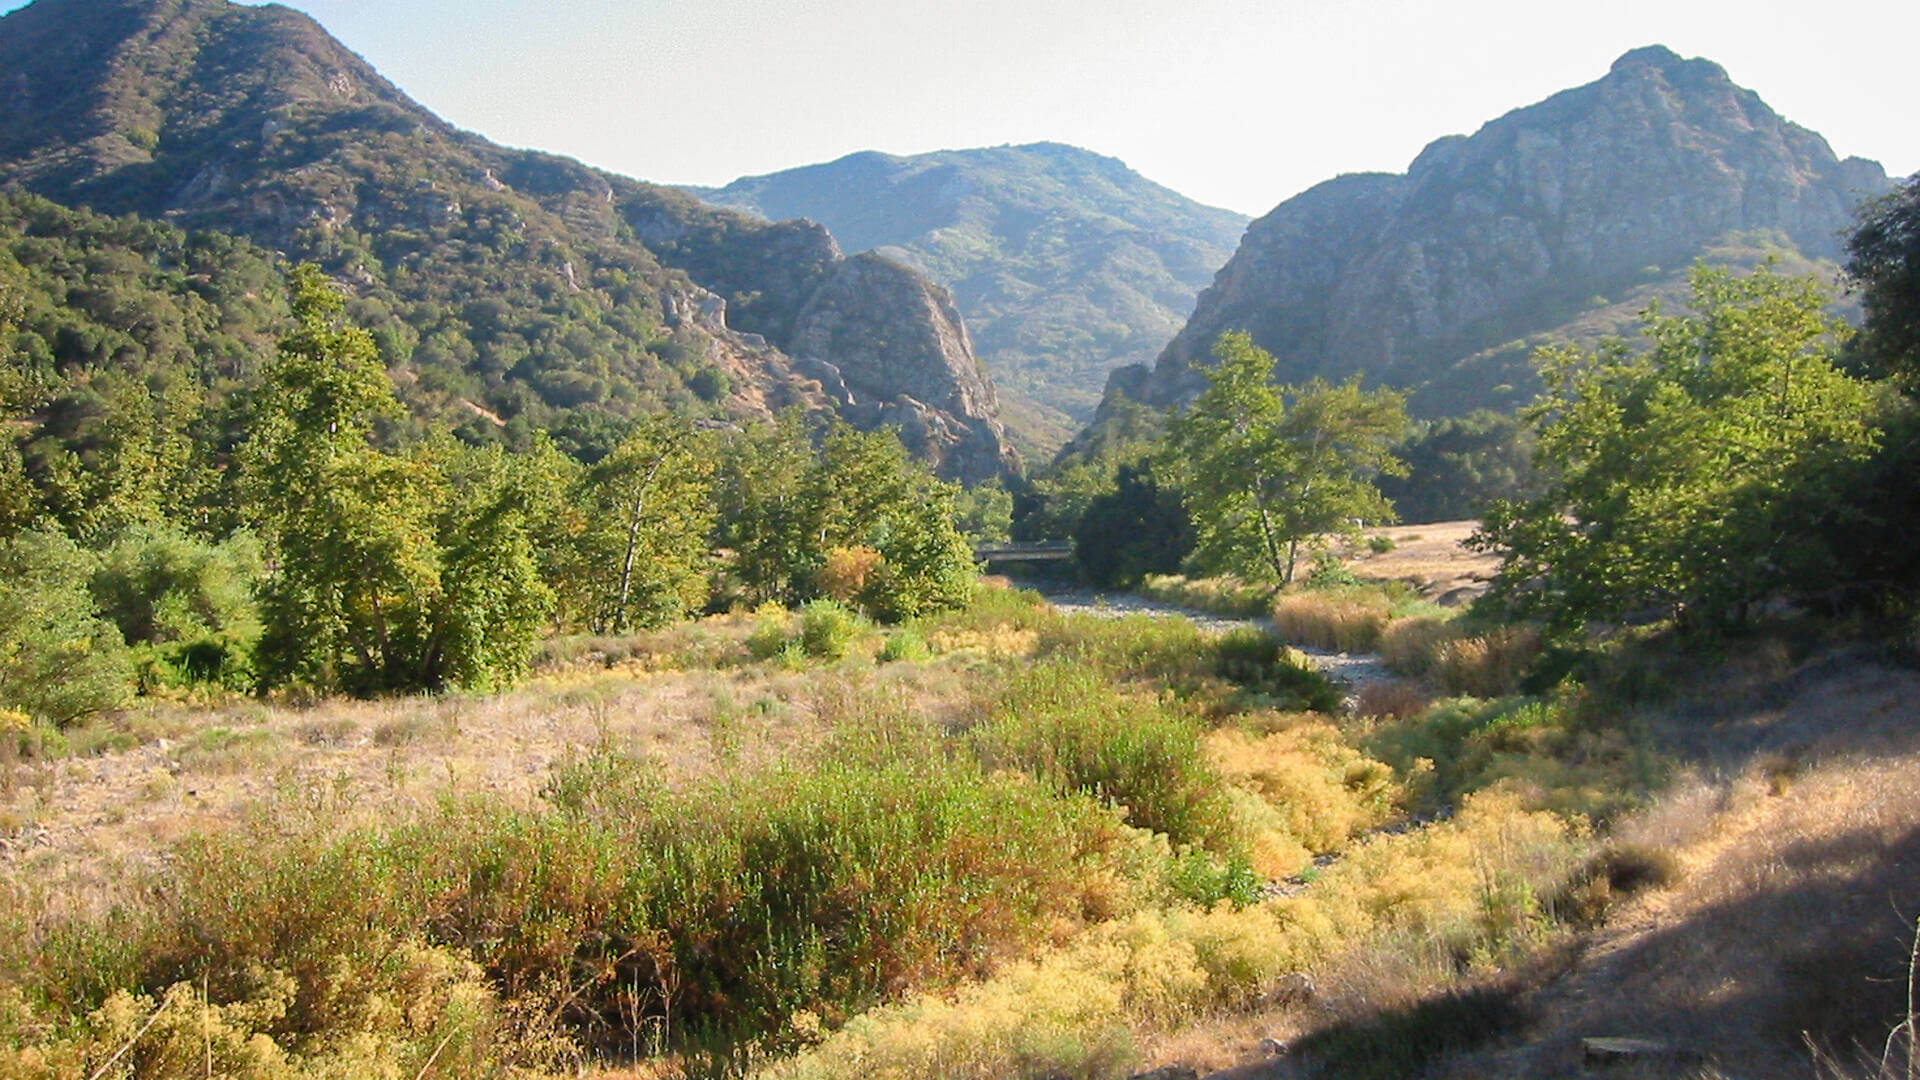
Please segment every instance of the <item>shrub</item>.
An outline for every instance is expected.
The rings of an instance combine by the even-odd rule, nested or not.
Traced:
[[[1459,634],[1449,620],[1432,617],[1411,617],[1392,621],[1384,630],[1379,641],[1379,649],[1383,662],[1390,670],[1403,675],[1417,677],[1429,674],[1435,666],[1440,648]]]
[[[88,583],[104,617],[116,624],[127,644],[167,645],[222,636],[243,649],[259,631],[252,590],[263,569],[259,544],[245,532],[221,544],[208,544],[171,528],[147,527],[128,531],[105,550]]]
[[[299,1055],[392,1036],[406,1071],[347,1069],[339,1075],[412,1075],[451,1021],[431,1003],[466,999],[479,1020],[462,1035],[476,1062],[526,1065],[519,1045],[556,1021],[583,1044],[627,1051],[671,1009],[671,1049],[723,1059],[731,1046],[787,1047],[795,1011],[844,1018],[908,987],[945,985],[1026,950],[1084,918],[1124,915],[1132,833],[1090,798],[1062,797],[1018,774],[987,775],[966,760],[818,760],[665,787],[640,763],[598,752],[560,766],[543,809],[518,809],[493,796],[462,798],[398,824],[344,830],[327,798],[295,797],[250,828],[193,841],[178,851],[164,890],[129,881],[134,903],[39,930],[31,997],[69,1017],[111,1006],[139,1019],[153,1016],[152,997],[180,984],[206,987],[214,1002],[272,1001],[272,1007],[231,1011],[237,1039],[271,1055]],[[147,1075],[199,1075],[158,1066]]]
[[[1260,815],[1257,824],[1282,833],[1301,853],[1320,854],[1340,850],[1351,838],[1382,823],[1392,813],[1395,791],[1392,769],[1346,744],[1336,727],[1309,720],[1263,736],[1227,728],[1206,736],[1207,758],[1226,780],[1259,796],[1271,810]],[[1260,867],[1277,878],[1298,871],[1299,860],[1289,865]],[[1269,842],[1271,850],[1285,850],[1288,845]]]
[[[118,631],[98,617],[86,583],[92,567],[90,558],[62,534],[28,531],[0,545],[0,708],[13,709],[58,726],[121,705],[132,693],[130,659]]]
[[[788,631],[791,620],[788,613],[776,605],[769,605],[761,608],[756,614],[754,628],[747,638],[746,643],[749,653],[755,660],[769,660],[779,654],[788,643]]]
[[[877,658],[880,662],[885,663],[906,661],[911,662],[925,661],[932,656],[932,648],[921,634],[913,627],[904,627],[888,634]]]
[[[1233,617],[1251,617],[1265,614],[1275,593],[1273,587],[1226,576],[1192,579],[1174,575],[1149,575],[1143,579],[1140,592],[1149,598],[1161,602]]]
[[[1219,777],[1203,757],[1198,724],[1158,702],[1122,696],[1096,669],[1053,660],[1014,680],[986,721],[970,734],[973,747],[986,767],[1020,769],[1064,792],[1085,792],[1127,809],[1127,820],[1135,826],[1168,835],[1175,843],[1217,846],[1231,842],[1227,805],[1219,790]]]
[[[835,547],[826,552],[824,564],[818,574],[818,585],[827,598],[842,605],[851,606],[861,596],[884,563],[884,559],[879,551],[871,547],[858,545],[850,547]]]
[[[1370,552],[1377,555],[1390,553],[1398,546],[1392,538],[1384,534],[1377,534],[1367,539],[1367,547]]]
[[[1502,627],[1482,636],[1453,638],[1439,643],[1434,650],[1433,671],[1443,687],[1451,693],[1490,697],[1517,692],[1542,649],[1541,636],[1535,628],[1523,626]]]
[[[854,640],[861,632],[865,624],[858,614],[839,603],[829,600],[818,600],[807,603],[802,612],[802,622],[799,641],[803,654],[817,659],[838,660],[846,657]]]
[[[1415,715],[1427,708],[1432,700],[1419,683],[1408,680],[1391,679],[1369,682],[1362,686],[1356,696],[1354,712],[1359,716],[1398,719]]]

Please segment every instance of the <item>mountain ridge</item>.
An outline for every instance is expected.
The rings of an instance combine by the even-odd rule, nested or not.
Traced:
[[[938,303],[910,305],[906,323],[867,320],[906,339],[940,341],[947,351],[912,353],[940,371],[903,371],[903,385],[930,373],[969,390],[957,396],[982,412],[952,415],[883,385],[872,400],[840,399],[785,351],[802,329],[797,318],[846,260],[826,229],[803,223],[772,224],[554,155],[506,148],[452,126],[410,98],[302,13],[277,5],[253,7],[212,0],[38,0],[0,20],[0,181],[70,205],[235,233],[323,266],[357,294],[356,316],[372,322],[403,382],[421,375],[415,403],[450,412],[454,400],[475,401],[497,415],[552,417],[580,409],[618,416],[667,408],[747,418],[796,404],[865,424],[901,422],[919,431],[921,457],[950,478],[974,482],[1018,470],[997,418],[996,395],[964,337],[911,319],[938,311]],[[873,308],[882,298],[839,291],[839,307]]]
[[[1151,367],[1121,369],[1110,379],[1104,410],[1122,396],[1166,409],[1197,394],[1213,342],[1227,330],[1245,330],[1277,357],[1282,380],[1351,376],[1408,389],[1416,413],[1433,416],[1523,405],[1536,385],[1526,360],[1533,346],[1557,338],[1586,339],[1625,330],[1649,299],[1678,296],[1687,268],[1697,259],[1745,265],[1778,255],[1793,269],[1832,272],[1855,201],[1888,189],[1884,169],[1864,159],[1837,157],[1818,134],[1786,121],[1711,60],[1684,59],[1661,45],[1626,52],[1602,78],[1505,113],[1471,134],[1436,138],[1401,174],[1359,173],[1334,178],[1293,197],[1250,225],[1242,245],[1201,295],[1189,320]]]
[[[1242,215],[1202,205],[1140,175],[1118,159],[1056,141],[898,155],[868,149],[826,162],[740,179],[719,188],[688,188],[704,198],[774,220],[802,218],[823,222],[851,251],[874,250],[906,262],[953,289],[984,359],[991,365],[1030,448],[1047,453],[1091,413],[1109,369],[1153,357],[1180,324],[1193,299],[1235,246],[1248,220]]]

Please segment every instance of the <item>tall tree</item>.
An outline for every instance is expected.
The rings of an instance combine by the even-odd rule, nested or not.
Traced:
[[[1913,179],[1897,190],[1864,206],[1859,225],[1848,239],[1847,274],[1860,293],[1865,311],[1865,329],[1858,343],[1876,370],[1897,376],[1909,392],[1920,392],[1920,178]]]
[[[796,415],[787,414],[778,425],[751,428],[729,444],[721,482],[721,545],[733,551],[732,572],[752,599],[794,604],[837,591],[882,617],[904,617],[965,603],[975,573],[970,549],[955,524],[954,490],[908,459],[898,439],[889,432],[862,433],[838,422],[830,427],[815,451]],[[845,572],[854,572],[858,581],[840,581]]]
[[[1495,505],[1474,543],[1505,557],[1494,594],[1522,612],[1544,615],[1563,629],[1646,612],[1710,625],[1742,621],[1755,601],[1828,582],[1838,564],[1829,545],[1839,519],[1850,513],[1848,482],[1877,441],[1875,389],[1839,370],[1834,361],[1847,329],[1825,313],[1826,291],[1816,280],[1785,277],[1766,267],[1747,277],[1703,266],[1694,270],[1691,314],[1647,313],[1641,351],[1616,341],[1591,352],[1567,346],[1544,349],[1535,359],[1547,388],[1529,415],[1539,426],[1538,456],[1552,479],[1541,497]]]
[[[1218,363],[1207,372],[1209,387],[1170,426],[1166,461],[1184,496],[1195,527],[1197,561],[1209,568],[1288,585],[1293,581],[1301,548],[1331,534],[1358,535],[1361,522],[1392,521],[1392,507],[1372,484],[1376,476],[1403,470],[1390,449],[1407,428],[1403,395],[1390,390],[1365,390],[1357,380],[1335,385],[1317,379],[1302,387],[1279,387],[1272,382],[1275,359],[1243,332],[1224,334],[1214,349]]]
[[[344,321],[342,297],[315,267],[302,266],[290,278],[295,325],[266,374],[264,395],[244,456],[248,509],[268,545],[272,571],[261,592],[265,631],[259,646],[262,678],[268,683],[299,681],[360,693],[486,685],[515,677],[552,600],[536,569],[524,522],[525,502],[503,456],[433,439],[404,454],[374,446],[375,421],[402,414],[370,334]]]
[[[709,541],[714,521],[712,441],[685,418],[661,416],[641,420],[614,449],[584,473],[575,498],[584,511],[567,586],[588,625],[600,634],[654,626],[680,617],[704,601],[708,585]]]

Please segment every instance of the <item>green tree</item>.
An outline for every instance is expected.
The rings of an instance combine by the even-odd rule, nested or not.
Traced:
[[[1147,574],[1177,572],[1194,548],[1193,526],[1179,491],[1159,484],[1148,462],[1120,465],[1115,492],[1095,498],[1083,514],[1074,538],[1074,557],[1088,581],[1104,586],[1133,587]]]
[[[681,617],[705,601],[709,581],[710,540],[715,514],[712,485],[713,443],[685,418],[661,416],[641,420],[614,449],[583,474],[574,499],[583,510],[565,588],[590,628],[599,634],[655,626]]]
[[[1119,468],[1128,465],[1141,465],[1157,454],[1165,438],[1165,414],[1153,408],[1120,396],[1106,403],[1090,428],[1051,463],[1037,473],[1016,503],[1012,538],[1023,541],[1072,540],[1089,506],[1097,499],[1115,492]]]
[[[39,402],[44,390],[29,372],[13,341],[14,325],[19,313],[19,302],[12,289],[0,285],[0,424],[9,428]],[[17,441],[10,436],[0,439],[0,539],[11,538],[27,527],[39,513],[38,501]]]
[[[128,652],[113,626],[99,617],[86,583],[94,564],[91,556],[58,531],[30,530],[0,543],[0,709],[14,710],[55,726],[123,704],[133,692]]]
[[[266,376],[260,409],[246,451],[248,506],[269,546],[272,571],[261,591],[265,631],[259,646],[261,676],[267,685],[295,681],[358,693],[489,685],[515,678],[552,602],[538,571],[526,526],[527,497],[502,451],[461,448],[442,438],[400,455],[372,445],[376,421],[402,414],[370,334],[343,321],[344,300],[315,268],[302,266],[290,278],[295,324]]]
[[[1647,313],[1639,352],[1615,341],[1591,352],[1568,346],[1543,349],[1535,359],[1547,389],[1528,415],[1539,427],[1538,457],[1551,479],[1543,495],[1524,502],[1495,504],[1474,543],[1504,556],[1494,596],[1517,611],[1545,616],[1561,628],[1652,613],[1712,625],[1742,622],[1754,603],[1798,589],[1824,587],[1839,564],[1827,542],[1839,520],[1850,513],[1846,487],[1877,441],[1875,388],[1841,372],[1834,362],[1846,328],[1824,312],[1829,297],[1817,280],[1782,277],[1767,266],[1747,277],[1702,266],[1694,270],[1692,314]]]
[[[862,432],[836,420],[824,440],[810,474],[808,488],[818,561],[809,592],[822,595],[818,574],[828,552],[864,547],[879,553],[881,561],[855,599],[870,612],[884,618],[902,618],[964,605],[976,574],[971,549],[955,524],[955,490],[909,459],[899,439],[890,431]]]
[[[1862,297],[1866,325],[1858,343],[1876,371],[1896,375],[1909,392],[1920,391],[1920,178],[1915,178],[1897,190],[1864,206],[1859,224],[1848,239],[1847,275]]]
[[[880,617],[905,617],[962,604],[970,593],[974,572],[971,549],[955,524],[955,490],[909,460],[899,440],[890,432],[861,432],[834,422],[815,451],[797,415],[788,414],[776,424],[753,427],[729,443],[720,486],[721,545],[733,551],[732,573],[750,599],[797,605],[827,594],[830,560],[858,568],[858,582],[833,584],[850,599]],[[871,553],[867,559],[845,558],[854,552]]]
[[[1393,504],[1401,522],[1422,523],[1477,518],[1496,500],[1523,500],[1539,493],[1542,483],[1532,459],[1535,431],[1519,417],[1480,409],[1466,416],[1419,423],[1394,452],[1408,467],[1404,476],[1383,476],[1376,485]]]
[[[955,501],[956,525],[969,542],[976,545],[1008,543],[1011,538],[1014,507],[1014,498],[999,477],[991,481],[959,492]]]
[[[718,545],[731,553],[729,568],[733,581],[751,603],[773,602],[794,606],[811,597],[811,585],[825,557],[819,543],[810,475],[814,467],[814,454],[799,412],[789,410],[772,423],[753,424],[727,441],[722,457],[718,487]]]
[[[1358,535],[1361,522],[1392,521],[1392,507],[1372,484],[1377,476],[1403,470],[1390,449],[1407,428],[1403,395],[1389,390],[1365,390],[1357,380],[1335,385],[1317,379],[1303,387],[1279,387],[1273,383],[1274,358],[1243,332],[1224,334],[1214,349],[1218,363],[1207,372],[1208,388],[1171,424],[1165,460],[1183,494],[1195,527],[1196,560],[1206,568],[1289,585],[1294,579],[1300,548],[1330,534]]]

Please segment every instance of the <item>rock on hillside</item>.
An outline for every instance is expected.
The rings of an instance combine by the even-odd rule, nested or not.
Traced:
[[[789,405],[841,410],[853,422],[877,423],[873,410],[848,410],[789,356],[797,318],[838,275],[843,254],[825,229],[806,223],[774,224],[554,156],[505,148],[440,121],[299,12],[212,0],[39,0],[0,20],[0,179],[59,202],[241,235],[298,259],[316,259],[356,293],[355,316],[371,324],[416,408],[458,413],[462,402],[477,403],[491,415],[552,425],[574,411],[619,415],[664,408],[750,417]],[[942,353],[931,370],[915,367],[933,356],[849,331],[834,337],[826,362],[857,354],[877,398],[909,398],[932,426],[963,433],[938,460],[947,476],[981,478],[1017,468],[993,413],[948,413],[959,402],[991,409],[992,395],[977,392],[986,377],[969,352]],[[874,311],[852,326],[902,328],[914,313]],[[841,291],[839,306],[886,302],[884,294]],[[950,335],[948,327],[928,325],[898,338]]]
[[[992,461],[998,434],[986,426],[957,423],[955,417],[994,416],[998,409],[995,389],[974,360],[967,330],[948,291],[897,262],[868,252],[841,262],[797,316],[790,348],[802,370],[818,379],[846,416],[863,426],[897,425],[910,451],[968,483],[992,479],[974,463]]]
[[[1416,413],[1443,415],[1520,404],[1537,388],[1526,364],[1531,345],[1547,337],[1622,331],[1652,295],[1675,291],[1696,258],[1742,263],[1775,253],[1802,269],[1835,257],[1857,200],[1887,189],[1885,173],[1875,162],[1837,158],[1820,136],[1784,120],[1715,64],[1654,46],[1627,53],[1602,79],[1500,117],[1473,135],[1442,138],[1425,148],[1405,175],[1355,174],[1328,181],[1286,202],[1252,225],[1239,249],[1200,298],[1190,320],[1151,368],[1117,372],[1107,391],[1166,408],[1190,399],[1203,384],[1197,371],[1221,333],[1242,328],[1277,356],[1284,381],[1363,374],[1369,381],[1409,388]]]
[[[1109,371],[1119,365],[1149,362],[1179,327],[1195,297],[1231,252],[1248,220],[1239,214],[1204,206],[1147,180],[1114,159],[1062,144],[1042,143],[897,156],[868,151],[827,163],[741,179],[721,189],[696,189],[703,197],[774,219],[804,218],[825,223],[850,251],[874,250],[908,264],[949,286],[1007,402],[1010,424],[1027,447],[1049,452],[1089,416]]]

